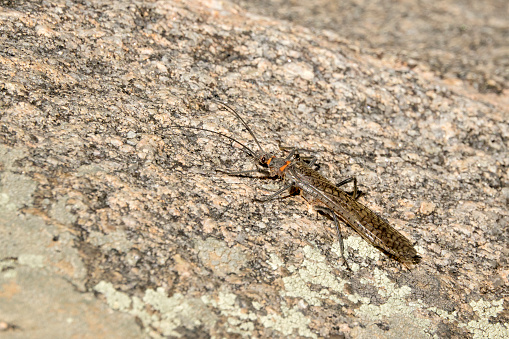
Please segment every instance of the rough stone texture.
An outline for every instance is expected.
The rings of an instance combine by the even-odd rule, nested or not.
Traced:
[[[328,31],[312,30],[287,22],[255,15],[225,1],[169,1],[3,2],[0,14],[0,331],[2,338],[113,337],[273,337],[400,338],[411,337],[502,338],[509,336],[508,252],[509,230],[509,118],[507,89],[484,95],[463,81],[445,81],[427,67],[387,53],[383,55],[360,50],[355,43]],[[349,272],[340,264],[339,248],[331,222],[317,215],[300,196],[261,204],[252,199],[280,187],[280,181],[232,177],[213,169],[252,169],[250,159],[227,139],[203,132],[170,128],[172,124],[198,126],[227,133],[252,148],[256,146],[245,129],[230,115],[205,99],[213,97],[229,101],[245,117],[267,150],[277,151],[277,142],[309,150],[318,157],[321,172],[336,182],[355,174],[365,195],[360,199],[415,242],[424,262],[410,270],[380,253],[352,231],[343,227]]]
[[[480,92],[502,93],[509,80],[509,50],[507,42],[509,38],[509,3],[505,0],[492,0],[481,2],[473,0],[421,1],[417,0],[394,1],[390,0],[351,0],[335,1],[325,0],[303,1],[269,0],[233,0],[251,11],[292,21],[302,25],[334,31],[341,36],[354,40],[361,46],[376,48],[373,52],[365,49],[363,53],[394,54],[411,67],[418,63],[421,68],[426,65],[446,81],[453,83],[459,78],[468,82]]]

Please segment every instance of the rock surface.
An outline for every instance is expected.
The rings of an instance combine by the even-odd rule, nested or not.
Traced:
[[[464,80],[483,93],[491,92],[501,94],[507,87],[509,80],[509,51],[507,42],[509,30],[509,3],[505,0],[493,0],[482,2],[471,0],[426,1],[412,0],[399,1],[381,0],[350,0],[338,1],[322,0],[306,1],[264,0],[233,0],[251,11],[292,21],[301,25],[330,30],[359,43],[360,46],[369,46],[377,49],[371,53],[396,55],[411,66],[419,63],[421,68],[424,64],[446,81],[452,83],[456,82],[458,78]]]
[[[336,34],[254,14],[226,1],[90,1],[73,3],[59,0],[50,2],[1,2],[0,23],[0,332],[3,338],[78,338],[238,337],[423,338],[427,337],[504,338],[509,337],[509,227],[509,118],[507,90],[484,94],[459,79],[446,82],[426,64],[365,50]],[[305,149],[317,157],[321,172],[335,182],[354,174],[358,179],[362,202],[389,220],[393,226],[412,240],[424,261],[410,270],[382,254],[347,227],[342,227],[350,273],[342,267],[334,227],[299,196],[260,204],[252,199],[281,187],[280,180],[231,177],[214,169],[251,169],[253,165],[238,145],[211,133],[171,128],[173,124],[201,127],[225,133],[254,149],[256,145],[237,120],[208,99],[227,100],[249,123],[265,149],[278,153],[277,142]]]

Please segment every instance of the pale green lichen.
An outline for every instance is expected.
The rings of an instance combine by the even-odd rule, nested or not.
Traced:
[[[482,318],[495,317],[504,309],[503,305],[504,301],[503,299],[496,301],[490,302],[480,299],[478,302],[472,301],[469,304],[478,315],[478,316]]]
[[[260,317],[259,321],[267,328],[272,328],[285,335],[293,335],[296,329],[299,336],[315,338],[318,336],[309,329],[309,325],[311,321],[307,318],[298,310],[297,306],[291,309],[283,305],[281,308],[283,315],[275,314],[269,314],[265,316]]]
[[[127,294],[120,292],[116,291],[111,283],[106,283],[108,282],[100,281],[94,288],[95,291],[103,294],[106,298],[108,304],[112,309],[119,310],[125,312],[129,310],[131,306],[131,298]]]
[[[132,310],[128,313],[130,313],[138,317],[146,328],[150,326],[152,324],[158,321],[159,321],[159,317],[157,313],[151,312],[147,312],[146,308],[146,304],[139,298],[135,296],[132,299]]]
[[[228,247],[226,243],[213,238],[208,238],[204,241],[200,239],[195,241],[195,248],[198,252],[198,256],[202,264],[212,269],[218,276],[225,276],[232,273],[236,274],[240,272],[241,267],[245,265],[247,259],[243,252],[238,247]]]
[[[382,321],[387,323],[392,332],[391,337],[405,337],[409,327],[413,328],[412,333],[412,337],[417,338],[425,338],[430,336],[426,333],[432,322],[426,319],[420,319],[417,321],[415,317],[412,317],[416,310],[422,308],[421,302],[409,303],[406,299],[411,293],[411,288],[407,286],[398,287],[390,280],[385,272],[375,268],[372,275],[372,279],[361,279],[361,283],[374,286],[378,288],[378,293],[382,298],[386,298],[386,301],[380,305],[375,305],[363,303],[355,312],[358,316],[373,323]],[[406,327],[404,330],[401,325],[404,321]],[[364,330],[357,329],[360,333]]]
[[[229,325],[227,331],[231,333],[236,333],[241,335],[244,337],[251,337],[251,334],[254,329],[254,325],[253,321],[257,321],[258,315],[252,312],[246,312],[235,305],[235,302],[237,297],[235,294],[219,292],[218,301],[207,296],[203,296],[201,299],[205,304],[209,304],[214,307],[220,310],[221,315],[227,317]]]
[[[303,247],[304,256],[304,260],[300,268],[296,269],[292,275],[282,278],[286,289],[280,293],[282,296],[299,298],[303,299],[312,306],[321,306],[323,300],[331,300],[339,304],[344,304],[335,294],[343,295],[345,282],[340,280],[331,272],[332,268],[327,262],[325,257],[317,250],[310,246]],[[323,286],[324,288],[319,291],[314,291],[310,289],[310,284]],[[348,296],[353,298],[359,300],[359,296],[356,294]]]
[[[174,332],[178,327],[183,326],[188,329],[192,329],[198,326],[203,325],[211,328],[216,321],[215,317],[212,313],[200,299],[192,298],[187,298],[179,293],[175,293],[172,297],[167,297],[163,288],[157,288],[156,291],[149,289],[146,291],[143,300],[146,304],[150,305],[155,309],[161,313],[160,321],[156,321],[154,325],[162,330],[164,336],[180,336],[178,332]]]
[[[303,315],[297,308],[289,309],[284,303],[281,307],[282,315],[276,314],[269,314],[265,316],[260,316],[253,312],[246,312],[234,304],[237,297],[235,294],[219,292],[217,300],[211,298],[205,295],[201,298],[204,303],[212,306],[220,310],[221,315],[227,317],[229,326],[227,332],[240,334],[244,337],[251,337],[255,327],[254,322],[257,321],[267,328],[271,328],[286,335],[294,334],[295,330],[301,337],[311,337],[316,338],[316,336],[308,327],[310,320]],[[262,308],[262,305],[253,301],[253,306],[258,310]]]
[[[261,316],[258,311],[263,309],[262,304],[253,301],[254,313],[237,306],[237,295],[226,292],[219,292],[216,298],[205,295],[198,299],[187,298],[177,293],[168,298],[163,288],[155,290],[147,290],[143,299],[132,298],[132,308],[126,311],[139,317],[151,335],[150,328],[156,329],[165,336],[180,336],[178,328],[183,326],[190,330],[202,325],[206,328],[212,328],[217,320],[211,307],[217,309],[221,316],[225,316],[228,323],[228,332],[250,338],[257,322],[284,335],[297,335],[301,337],[318,337],[309,327],[311,320],[304,315],[297,306],[289,308],[283,300],[281,304],[281,313],[270,313]],[[332,273],[333,266],[327,260],[314,246],[303,247],[304,259],[301,265],[295,268],[290,276],[282,278],[285,287],[280,296],[298,298],[314,306],[320,306],[326,301],[333,301],[340,305],[344,303],[342,299],[346,297],[353,302],[361,304],[360,308],[355,311],[359,317],[368,321],[365,329],[361,327],[354,329],[362,335],[376,334],[379,329],[375,322],[382,321],[388,324],[391,329],[390,337],[407,336],[409,330],[414,337],[426,337],[424,330],[430,326],[430,320],[417,320],[411,316],[421,303],[409,304],[406,300],[412,290],[407,286],[397,287],[382,270],[373,269],[372,279],[364,279],[361,283],[377,287],[381,297],[387,299],[381,306],[369,305],[370,299],[356,294],[347,294],[344,289],[345,283]],[[199,241],[196,245],[197,250],[202,252],[202,259],[217,268],[232,272],[230,268],[221,267],[222,258],[238,257],[239,253],[227,247],[225,243],[210,239],[206,241]],[[276,268],[285,264],[274,254],[269,261]],[[356,246],[364,253],[369,253],[362,246]],[[310,289],[314,286],[321,286],[321,290]],[[148,312],[147,305],[153,310],[158,312]],[[376,258],[376,251],[368,255]],[[108,295],[116,296],[102,287],[101,290],[108,291]],[[342,265],[338,262],[338,268]]]
[[[128,313],[138,317],[144,325],[148,334],[154,337],[159,337],[156,332],[151,331],[151,328],[155,328],[165,336],[172,336],[179,337],[181,336],[177,329],[182,326],[192,330],[198,326],[203,325],[208,328],[213,327],[217,320],[215,315],[206,306],[200,299],[192,298],[185,298],[182,294],[176,293],[171,297],[167,297],[166,292],[161,287],[156,290],[148,289],[145,293],[142,301],[136,297],[131,298],[126,294],[115,290],[112,283],[102,281],[94,287],[94,290],[104,295],[109,306],[113,309]],[[147,305],[158,312],[156,313],[147,311]]]
[[[397,288],[395,283],[390,280],[385,272],[375,268],[372,275],[371,279],[361,279],[361,282],[365,284],[373,285],[379,288],[378,292],[380,296],[385,298],[388,297],[396,298],[402,300],[411,293],[411,288],[407,286],[403,286],[399,288]]]
[[[478,302],[474,301],[470,302],[470,305],[479,318],[478,320],[473,320],[465,324],[460,324],[459,327],[466,327],[473,335],[473,339],[481,338],[498,339],[509,338],[509,323],[496,323],[490,322],[490,317],[496,317],[499,313],[503,311],[504,307],[503,308],[504,299],[499,299],[501,300],[491,302],[480,299]]]
[[[350,248],[356,250],[358,256],[362,258],[369,258],[377,262],[380,258],[380,251],[378,250],[362,238],[358,236],[351,236],[345,239],[344,238],[345,254],[345,258],[347,255],[347,249]],[[340,246],[336,243],[332,248],[335,253],[339,256],[341,255],[340,250]],[[353,271],[358,271],[359,265],[355,264],[351,267]],[[364,262],[360,264],[364,267],[368,267],[368,262]]]
[[[258,302],[254,301],[253,300],[252,305],[256,310],[260,310],[262,307],[262,305]]]
[[[275,254],[271,253],[270,256],[270,258],[267,262],[273,271],[284,265],[283,261]]]
[[[37,268],[44,267],[44,263],[45,259],[44,256],[40,255],[28,254],[22,254],[18,257],[18,261],[21,265],[25,265],[33,268]]]
[[[457,311],[450,313],[444,310],[436,308],[437,307],[429,307],[428,310],[434,312],[444,320],[453,321],[457,319]]]
[[[219,298],[218,307],[222,310],[233,310],[236,298],[237,298],[235,294],[219,292]]]
[[[293,273],[298,269],[294,266],[296,265],[290,265],[286,267],[289,272]]]

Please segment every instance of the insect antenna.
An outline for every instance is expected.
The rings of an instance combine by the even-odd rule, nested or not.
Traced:
[[[225,134],[215,131],[203,128],[191,126],[173,125],[167,126],[171,128],[187,129],[191,129],[203,131],[215,134],[223,137],[228,139],[233,142],[236,143],[241,146],[246,153],[254,159],[257,160],[256,153],[254,152],[248,147],[242,143],[231,137]]]
[[[232,108],[228,105],[218,100],[213,99],[209,99],[212,101],[221,105],[226,108],[229,112],[236,116],[240,121],[246,128],[264,155],[266,153],[261,146],[254,133],[248,125],[240,115]]]

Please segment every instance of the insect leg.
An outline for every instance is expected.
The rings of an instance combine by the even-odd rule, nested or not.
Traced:
[[[317,163],[316,165],[317,158],[314,156],[308,156],[304,157],[300,157],[300,159],[306,162],[310,167],[315,166],[319,168],[320,167]]]
[[[281,140],[276,140],[278,144],[279,149],[282,151],[287,151],[292,152],[290,151],[296,150],[296,148],[292,146],[282,146],[281,144]]]
[[[336,184],[337,187],[340,187],[344,185],[353,181],[354,189],[354,191],[352,192],[345,192],[348,194],[352,196],[352,198],[357,199],[361,196],[362,196],[363,192],[357,189],[357,181],[356,177],[349,177],[339,182],[341,183]]]
[[[332,218],[333,221],[336,227],[340,249],[341,256],[345,265],[348,270],[351,270],[344,256],[344,245],[342,235],[340,230],[339,223],[338,219],[335,213],[330,209],[326,207],[320,206],[315,206],[316,211],[320,211],[325,214],[330,218]]]
[[[282,151],[288,151],[289,153],[286,159],[289,160],[294,156],[298,158],[301,151],[306,152],[306,150],[295,148],[297,147],[286,146],[282,146],[280,140],[277,140],[279,149]]]
[[[286,159],[289,160],[294,156],[296,158],[300,159],[304,161],[310,166],[316,166],[318,170],[320,166],[316,164],[317,158],[314,156],[300,156],[300,152],[307,152],[306,150],[302,149],[298,149],[294,147],[282,146],[279,143],[279,149],[283,151],[288,151],[290,152]],[[280,143],[280,141],[277,142]]]
[[[293,156],[294,157],[301,160],[305,162],[311,167],[315,166],[317,171],[320,167],[320,165],[316,164],[317,158],[314,156],[300,156],[300,152],[306,153],[310,153],[307,150],[303,149],[298,149],[294,147],[283,146],[281,145],[279,139],[278,141],[279,145],[279,149],[282,151],[289,151],[289,153],[287,157],[286,156],[286,160],[290,160]]]
[[[280,140],[276,141],[278,142],[278,146],[281,151],[291,151],[295,149],[295,147],[287,146],[283,146],[280,144]]]
[[[297,152],[300,151],[296,148],[289,148],[288,150],[290,151],[288,155],[286,156],[285,160],[290,160],[295,157],[299,157],[299,153]]]
[[[262,173],[266,175],[262,177],[258,177],[261,178],[270,177],[270,175],[269,171],[267,171],[260,169],[251,170],[241,171],[232,171],[221,169],[216,169],[216,171],[227,174],[231,176],[250,177],[245,175],[245,174],[254,173]]]
[[[276,197],[285,191],[293,186],[293,183],[290,183],[286,185],[285,186],[274,193],[269,195],[263,196],[260,198],[255,198],[255,202],[256,201],[264,202],[276,199]]]

